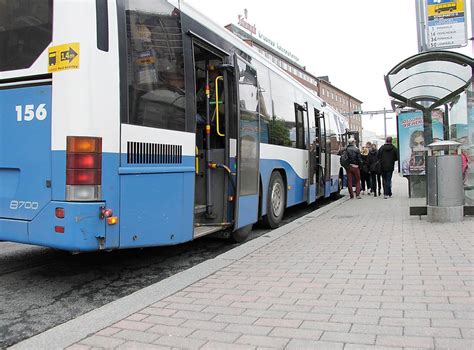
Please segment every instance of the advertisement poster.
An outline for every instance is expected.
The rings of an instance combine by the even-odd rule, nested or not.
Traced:
[[[423,115],[421,111],[413,111],[409,112],[403,112],[398,115],[398,141],[401,165],[400,166],[402,175],[425,175],[425,143],[424,136]],[[433,142],[443,140],[443,112],[439,110],[434,110],[432,116]]]

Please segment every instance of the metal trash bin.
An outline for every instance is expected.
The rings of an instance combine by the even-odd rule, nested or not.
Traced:
[[[463,210],[464,200],[462,170],[462,163],[460,149],[461,144],[454,141],[440,141],[428,145],[427,170],[427,209],[428,221],[433,222],[458,222],[463,220]]]

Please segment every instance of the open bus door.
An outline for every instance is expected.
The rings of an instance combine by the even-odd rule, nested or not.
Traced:
[[[324,112],[320,115],[320,119],[323,121],[322,130],[323,134],[321,142],[322,146],[323,144],[321,157],[322,161],[322,165],[324,166],[324,170],[322,176],[324,184],[323,183],[324,189],[324,197],[326,198],[330,196],[331,192],[331,141],[328,132],[325,113]]]
[[[325,189],[325,182],[324,175],[326,167],[325,161],[326,159],[326,143],[324,138],[325,132],[323,126],[325,130],[324,115],[325,114],[321,114],[319,110],[315,109],[314,108],[315,128],[314,152],[315,166],[314,168],[316,180],[316,198],[323,197]]]
[[[260,129],[259,118],[258,87],[256,70],[247,62],[240,57],[234,56],[234,61],[237,90],[237,132],[236,167],[237,175],[235,199],[235,221],[234,230],[249,227],[258,220],[259,188]]]
[[[306,201],[308,205],[315,201],[316,195],[315,183],[317,179],[316,178],[316,171],[318,160],[317,150],[315,146],[316,144],[316,134],[311,135],[313,129],[311,126],[309,116],[309,109],[308,102],[305,102],[305,106],[306,118],[305,123],[308,127],[307,128],[307,132],[306,139],[308,140],[307,144],[308,154],[308,178],[306,183],[305,192]],[[314,130],[315,134],[316,132],[315,128]]]

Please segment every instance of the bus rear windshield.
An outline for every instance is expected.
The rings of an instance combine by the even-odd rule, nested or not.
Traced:
[[[5,71],[29,68],[36,60],[49,44],[52,40],[52,14],[53,8],[52,4],[53,0],[0,0],[0,72]]]

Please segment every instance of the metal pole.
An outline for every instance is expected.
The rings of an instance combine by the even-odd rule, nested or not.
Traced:
[[[445,103],[444,108],[445,110],[443,116],[443,132],[444,140],[448,140],[450,139],[449,120],[449,105]]]
[[[213,209],[211,187],[211,170],[210,166],[211,160],[211,138],[210,115],[210,90],[209,67],[209,62],[206,62],[206,84],[205,88],[206,92],[206,215],[211,218]]]
[[[383,111],[384,117],[384,134],[386,140],[387,138],[387,124],[386,119],[387,121],[386,116],[386,109],[385,106]]]
[[[419,53],[426,51],[425,40],[425,27],[424,4],[424,0],[415,0],[416,14],[417,35],[418,41],[418,49]]]
[[[423,113],[424,134],[424,139],[425,145],[430,145],[433,141],[432,123],[431,114],[431,110],[428,108],[424,108]]]

